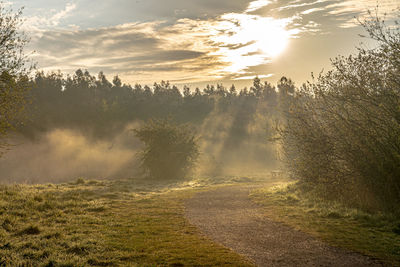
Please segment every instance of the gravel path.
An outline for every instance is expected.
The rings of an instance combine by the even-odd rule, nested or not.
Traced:
[[[190,223],[194,224],[206,235],[215,241],[247,257],[259,266],[376,266],[381,266],[378,262],[356,253],[329,246],[302,232],[293,229],[280,223],[274,222],[263,216],[260,208],[250,200],[248,196],[250,191],[254,186],[228,186],[209,191],[197,193],[194,197],[185,201],[186,215]]]

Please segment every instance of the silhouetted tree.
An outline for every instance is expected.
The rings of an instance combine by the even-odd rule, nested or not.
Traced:
[[[250,91],[254,96],[259,97],[261,96],[263,88],[261,82],[261,80],[257,77],[255,77],[253,81],[253,85],[250,89]]]
[[[230,86],[229,95],[232,96],[236,96],[237,95],[237,91],[235,86],[233,83],[231,87]]]
[[[121,79],[117,76],[115,76],[113,80],[113,85],[116,87],[121,87],[122,85]]]

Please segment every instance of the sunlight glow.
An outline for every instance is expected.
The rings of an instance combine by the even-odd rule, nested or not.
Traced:
[[[295,30],[287,30],[286,27],[291,20],[289,19],[275,19],[271,17],[264,17],[255,15],[230,13],[222,16],[220,22],[216,27],[216,31],[223,33],[213,37],[213,41],[219,44],[219,49],[216,53],[222,55],[223,60],[231,64],[223,70],[226,72],[233,73],[243,73],[249,67],[267,63],[283,52],[288,45],[290,38],[297,33]]]

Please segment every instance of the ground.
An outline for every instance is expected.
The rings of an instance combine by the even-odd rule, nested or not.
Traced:
[[[212,177],[214,178],[175,182],[164,182],[133,179],[115,181],[78,179],[74,182],[61,184],[23,185],[8,185],[0,186],[0,266],[255,266],[292,265],[307,266],[312,265],[357,266],[380,265],[379,261],[350,251],[352,247],[346,245],[347,249],[342,249],[329,246],[305,233],[278,222],[279,206],[271,202],[265,207],[257,201],[274,198],[261,190],[275,185],[275,180],[263,177],[257,179],[242,177]],[[392,251],[386,253],[392,261],[385,261],[397,265],[398,240],[384,231],[383,236],[392,239]],[[340,224],[341,228],[335,228],[336,240],[343,240],[342,234],[344,228]],[[317,221],[322,225],[332,221],[331,216],[324,221]],[[249,199],[249,192],[256,192],[256,198]],[[379,240],[380,233],[375,230],[374,240]],[[379,251],[385,251],[387,247],[385,242]],[[365,227],[364,232],[371,230]],[[291,216],[289,210],[286,215]]]
[[[255,185],[240,186],[234,185],[219,188],[199,193],[186,201],[186,215],[191,223],[195,225],[205,234],[217,242],[222,244],[247,257],[259,266],[382,266],[379,262],[357,253],[327,245],[311,236],[283,224],[275,222],[265,217],[262,208],[250,200],[249,195],[250,191],[255,188]]]
[[[211,183],[199,181],[175,183],[164,183],[141,180],[107,181],[98,181],[79,179],[75,182],[63,184],[29,185],[16,185],[0,186],[0,266],[175,266],[191,266],[195,265],[208,266],[214,265],[225,266],[251,266],[250,262],[245,258],[201,235],[195,227],[189,224],[185,218],[182,200],[190,196],[190,192]]]

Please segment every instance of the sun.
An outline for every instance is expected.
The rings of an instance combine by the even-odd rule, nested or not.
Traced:
[[[218,52],[228,65],[223,71],[239,73],[243,72],[246,68],[269,62],[284,52],[288,45],[293,32],[286,29],[288,20],[245,14],[230,13],[222,16],[219,24],[215,28],[219,34],[212,39],[218,43],[220,48]]]
[[[287,31],[283,28],[278,25],[273,25],[265,24],[263,29],[260,34],[257,38],[257,43],[261,51],[263,51],[265,55],[269,56],[270,58],[274,58],[280,55],[287,48],[289,41],[289,35]]]

